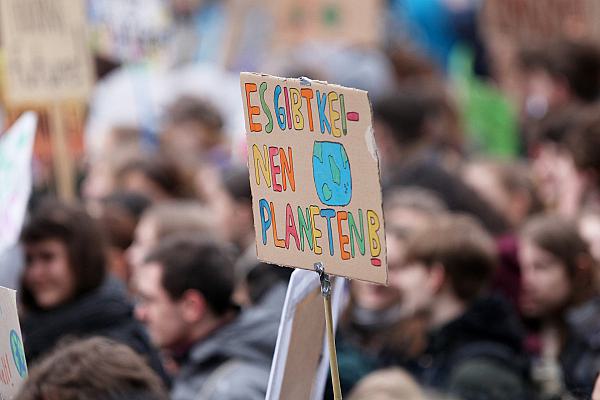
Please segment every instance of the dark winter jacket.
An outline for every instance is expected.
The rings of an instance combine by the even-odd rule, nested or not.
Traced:
[[[168,383],[168,379],[156,350],[151,344],[145,329],[133,316],[133,304],[127,299],[124,286],[114,278],[108,278],[100,287],[67,304],[51,310],[35,311],[29,310],[21,320],[21,326],[28,363],[31,363],[50,350],[61,340],[68,337],[79,338],[94,336],[104,336],[125,344],[129,346],[147,359],[150,366]]]
[[[240,313],[235,320],[214,332],[211,336],[199,342],[192,348],[183,362],[180,371],[174,381],[171,394],[173,400],[261,400],[265,397],[272,358],[276,342],[280,317],[286,290],[286,284],[279,284],[265,294],[260,303]]]
[[[522,400],[529,399],[527,362],[521,351],[522,336],[518,321],[506,302],[497,298],[489,297],[475,301],[463,315],[430,334],[427,350],[418,359],[413,367],[420,384],[450,394],[464,400]]]

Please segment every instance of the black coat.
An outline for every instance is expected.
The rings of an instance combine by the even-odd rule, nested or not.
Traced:
[[[455,395],[464,400],[517,400],[529,398],[528,363],[522,352],[522,336],[519,322],[507,303],[500,299],[490,297],[476,300],[463,315],[430,334],[428,348],[413,365],[418,380],[425,386]]]
[[[123,285],[114,278],[108,278],[100,287],[90,292],[69,303],[52,310],[36,311],[28,311],[20,321],[26,355],[29,363],[33,363],[41,356],[52,349],[59,341],[67,337],[80,338],[94,336],[104,336],[129,346],[145,358],[149,364],[167,384],[168,379],[156,350],[151,344],[145,328],[133,317],[133,305],[128,299]]]

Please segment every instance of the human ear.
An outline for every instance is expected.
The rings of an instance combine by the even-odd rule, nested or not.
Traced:
[[[180,300],[180,308],[182,313],[182,317],[188,322],[193,323],[200,321],[204,316],[206,312],[206,302],[203,296],[199,291],[190,289],[185,291]]]

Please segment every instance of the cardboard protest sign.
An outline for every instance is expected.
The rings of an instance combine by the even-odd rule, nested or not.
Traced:
[[[88,19],[92,36],[92,45],[96,53],[106,56],[112,59],[124,62],[139,62],[145,60],[150,60],[158,58],[165,48],[168,37],[171,32],[173,22],[168,4],[163,0],[87,0],[88,6]]]
[[[10,400],[17,394],[20,387],[27,375],[27,368],[21,333],[17,314],[16,301],[16,293],[14,290],[0,287],[0,400]]]
[[[273,47],[289,47],[311,40],[331,42],[339,42],[344,44],[373,46],[379,43],[383,35],[382,27],[383,5],[381,0],[305,0],[301,1],[293,0],[269,0],[274,21],[275,29],[273,36]]]
[[[291,276],[282,313],[277,342],[273,359],[267,392],[266,400],[287,399],[322,399],[328,373],[329,363],[329,353],[326,348],[325,337],[325,318],[319,278],[316,273],[297,269]],[[343,307],[345,280],[338,277],[333,283],[335,290],[332,296],[333,319],[337,321]]]
[[[16,243],[20,232],[31,190],[32,176],[32,153],[37,121],[37,116],[30,112],[21,116],[7,132],[0,136],[0,194],[0,253],[8,247]]]
[[[91,90],[94,76],[91,57],[87,42],[85,5],[83,0],[0,0],[0,35],[2,39],[5,63],[5,96],[8,103],[13,106],[46,103],[68,100],[79,100],[87,98]]]
[[[385,284],[387,280],[387,266],[378,157],[373,135],[371,109],[367,92],[305,79],[287,79],[257,74],[241,73],[241,87],[245,113],[245,122],[258,258],[266,262],[311,270],[316,262],[323,262],[326,273]]]

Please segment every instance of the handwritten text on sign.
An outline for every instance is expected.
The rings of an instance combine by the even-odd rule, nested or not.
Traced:
[[[264,75],[241,73],[241,86],[245,109],[248,151],[258,255],[261,260],[282,265],[312,269],[315,262],[322,261],[328,273],[380,283],[386,283],[387,272],[378,161],[372,132],[370,104],[366,92],[314,81],[278,78]]]

